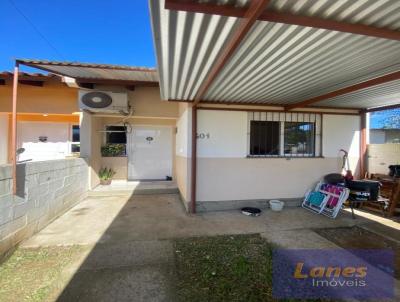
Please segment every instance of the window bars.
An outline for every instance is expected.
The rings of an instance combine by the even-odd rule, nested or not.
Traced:
[[[295,112],[291,113],[279,112],[248,112],[248,157],[317,157],[321,156],[321,146],[322,140],[321,136],[322,118],[321,114]]]

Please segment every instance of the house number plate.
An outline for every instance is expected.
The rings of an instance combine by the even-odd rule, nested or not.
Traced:
[[[198,133],[197,135],[197,139],[210,139],[210,134],[208,133]]]

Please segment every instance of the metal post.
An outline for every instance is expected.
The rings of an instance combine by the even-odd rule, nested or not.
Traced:
[[[16,173],[17,171],[16,167],[17,163],[17,153],[16,155],[17,147],[17,95],[18,85],[19,67],[19,63],[17,62],[15,63],[13,80],[12,103],[12,140],[11,142],[12,146],[11,151],[12,149],[11,159],[12,157],[12,170],[13,180],[12,178],[13,184],[13,194],[16,195],[17,189],[17,177]]]
[[[367,124],[367,113],[362,111],[361,115],[360,144],[360,179],[363,179],[365,176],[367,171],[366,167],[367,147],[367,132],[366,128]]]
[[[196,186],[197,178],[197,108],[195,104],[192,108],[192,148],[191,157],[192,155],[191,162],[191,213],[196,213],[196,190],[197,184]]]

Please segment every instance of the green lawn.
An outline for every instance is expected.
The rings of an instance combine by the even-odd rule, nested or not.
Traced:
[[[237,235],[233,236],[201,237],[177,240],[175,245],[177,276],[177,300],[182,301],[272,301],[272,246],[258,235]]]
[[[0,301],[4,302],[8,301],[12,302],[21,301],[46,301],[59,277],[62,270],[76,258],[80,251],[79,247],[73,246],[71,247],[62,247],[31,249],[17,249],[5,262],[0,265]]]

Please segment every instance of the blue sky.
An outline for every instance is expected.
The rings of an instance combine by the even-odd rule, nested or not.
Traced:
[[[12,70],[14,58],[27,58],[117,64],[152,67],[156,65],[153,47],[147,0],[71,0],[67,1],[59,0],[11,0],[56,49],[56,51],[49,45],[45,41],[17,11],[11,4],[9,0],[0,0],[0,29],[2,40],[0,62],[0,70]]]
[[[389,110],[372,113],[371,112],[370,121],[370,128],[381,128],[385,127],[390,128],[399,128],[400,130],[400,109],[392,109],[394,110]]]

